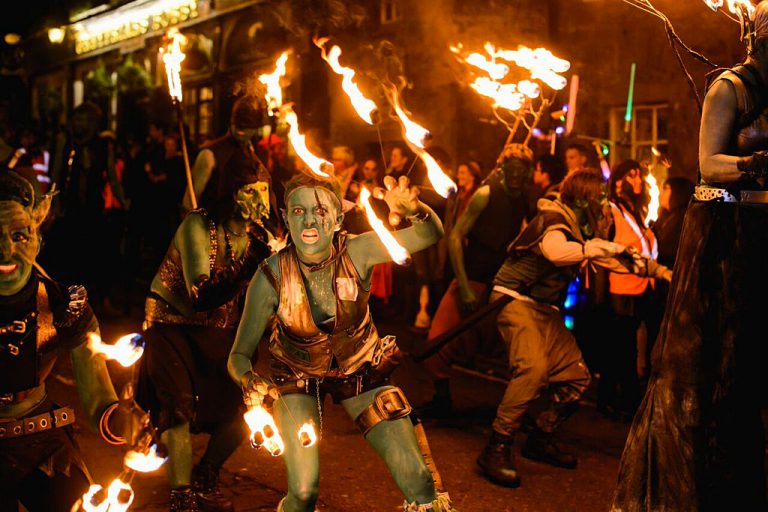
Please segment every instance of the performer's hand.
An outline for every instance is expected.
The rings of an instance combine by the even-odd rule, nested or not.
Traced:
[[[271,408],[273,403],[279,396],[277,388],[266,380],[252,372],[248,372],[243,377],[243,389],[246,406],[251,407],[258,407]]]
[[[460,307],[463,314],[469,314],[476,310],[479,304],[479,300],[475,292],[471,287],[467,286],[461,286],[461,284],[458,288],[460,299]]]
[[[589,259],[604,258],[612,258],[625,252],[627,248],[620,244],[597,238],[589,240],[584,244],[583,249],[585,258]]]
[[[660,277],[662,279],[668,282],[671,282],[673,276],[673,272],[671,269],[667,268],[662,273]]]
[[[403,218],[417,214],[423,210],[421,203],[418,198],[419,194],[419,188],[410,186],[410,181],[407,176],[402,176],[396,181],[392,176],[387,176],[383,179],[387,191],[383,191],[380,187],[374,190],[374,197],[385,200],[390,210],[389,221],[391,225],[395,226],[399,225]]]

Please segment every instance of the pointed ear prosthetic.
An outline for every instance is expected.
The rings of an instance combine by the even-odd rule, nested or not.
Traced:
[[[42,197],[32,209],[31,212],[31,217],[36,230],[40,225],[44,222],[50,211],[52,200],[53,194],[47,194]]]

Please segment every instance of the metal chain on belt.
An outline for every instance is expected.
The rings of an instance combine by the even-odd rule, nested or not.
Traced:
[[[322,405],[320,396],[320,392],[319,388],[321,381],[320,379],[316,379],[316,400],[318,409],[319,431],[320,437],[322,437],[323,427],[323,422]]]

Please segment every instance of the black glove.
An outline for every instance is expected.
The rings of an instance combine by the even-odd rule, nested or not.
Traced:
[[[234,261],[225,267],[214,270],[210,276],[201,275],[197,279],[191,291],[192,304],[194,309],[199,312],[214,309],[233,299],[247,284],[255,273],[259,265],[270,253],[269,248],[255,236],[250,235],[250,241],[245,253],[241,259]]]
[[[742,172],[745,179],[752,179],[768,177],[768,151],[757,151],[750,156],[739,158],[737,165],[738,170]]]

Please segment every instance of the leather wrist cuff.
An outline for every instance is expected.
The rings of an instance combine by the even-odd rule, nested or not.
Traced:
[[[744,179],[755,179],[768,177],[768,156],[761,153],[756,153],[750,156],[737,159],[737,169],[742,172]]]

